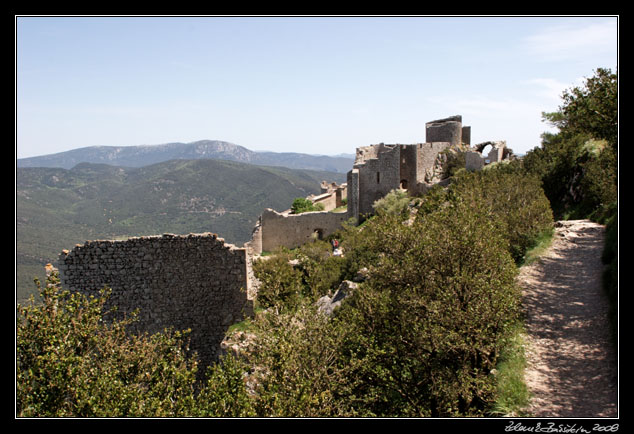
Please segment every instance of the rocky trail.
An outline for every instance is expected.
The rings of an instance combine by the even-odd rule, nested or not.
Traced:
[[[586,220],[558,222],[552,244],[545,254],[535,263],[522,267],[519,278],[523,293],[523,299],[526,316],[528,366],[525,373],[525,379],[532,396],[528,410],[533,417],[564,417],[568,418],[599,417],[618,417],[617,358],[611,342],[607,318],[608,302],[602,289],[601,278],[603,267],[601,256],[605,231],[603,226]]]

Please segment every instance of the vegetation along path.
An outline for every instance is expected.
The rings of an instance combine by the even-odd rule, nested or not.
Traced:
[[[536,263],[522,267],[520,277],[526,314],[527,342],[527,367],[524,378],[532,395],[528,410],[533,417],[617,417],[617,372],[615,351],[611,342],[607,317],[608,303],[601,284],[603,266],[601,259],[605,229],[601,225],[584,220],[558,222],[552,245]]]

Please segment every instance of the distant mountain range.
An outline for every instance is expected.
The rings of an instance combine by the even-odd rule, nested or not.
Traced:
[[[70,169],[81,163],[88,163],[105,164],[123,167],[140,167],[176,159],[194,160],[201,159],[209,159],[226,160],[265,166],[281,166],[293,169],[297,169],[347,173],[352,167],[354,155],[327,156],[296,153],[256,152],[232,143],[215,140],[203,140],[189,143],[171,143],[155,145],[123,146],[90,146],[53,154],[17,159],[18,168],[35,167],[46,167]]]

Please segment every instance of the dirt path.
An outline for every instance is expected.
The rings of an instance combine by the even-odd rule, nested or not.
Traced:
[[[586,220],[558,222],[552,245],[537,263],[521,268],[520,278],[527,321],[527,352],[528,366],[524,378],[532,395],[529,411],[534,417],[617,417],[617,376],[616,359],[610,337],[607,316],[608,304],[601,286],[602,263],[600,258],[603,249],[604,227]]]

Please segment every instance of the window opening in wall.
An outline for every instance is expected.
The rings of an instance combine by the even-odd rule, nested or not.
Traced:
[[[400,188],[404,190],[407,190],[408,188],[408,181],[404,179],[400,181]]]
[[[377,182],[378,183],[380,183],[380,172],[377,172],[376,176]]]

